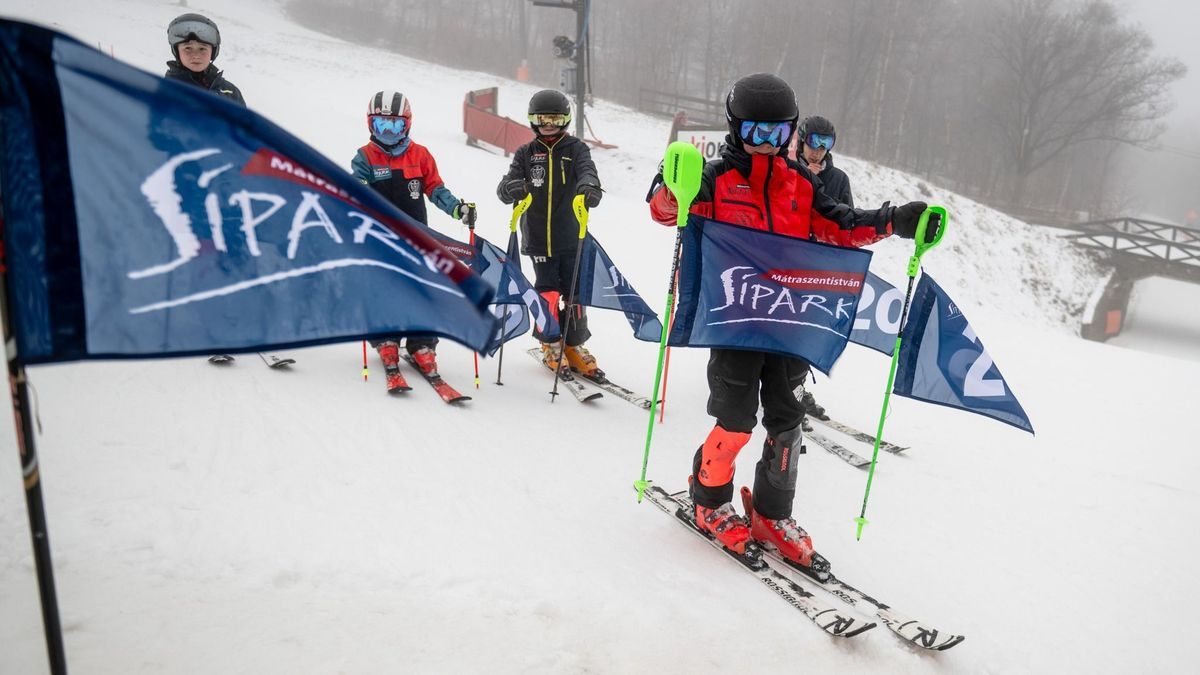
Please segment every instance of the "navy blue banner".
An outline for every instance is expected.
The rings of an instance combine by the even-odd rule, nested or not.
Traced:
[[[870,348],[889,356],[893,354],[904,302],[904,293],[873,273],[868,273],[858,307],[853,329],[850,335],[850,341]]]
[[[527,332],[531,325],[530,318],[540,334],[551,340],[559,338],[560,332],[558,322],[551,312],[545,298],[536,292],[521,270],[519,249],[516,233],[511,233],[508,253],[476,234],[476,252],[471,268],[498,290],[491,310],[503,323],[501,341],[506,342]],[[498,343],[489,355],[494,354],[499,347]]]
[[[898,395],[981,414],[1033,433],[1033,429],[1028,417],[964,315],[946,293],[927,273],[917,283],[904,331],[893,392]]]
[[[637,339],[657,343],[661,340],[662,326],[656,314],[639,295],[617,268],[598,241],[589,232],[585,238],[580,260],[578,296],[581,304],[592,307],[616,310],[624,313]]]
[[[27,363],[99,357],[136,357],[251,350],[411,333],[443,336],[483,352],[494,346],[497,322],[488,310],[493,290],[423,228],[313,149],[255,113],[204,90],[144,73],[52,31],[11,21],[0,21],[0,103],[5,135],[0,139],[5,226],[19,355]]]
[[[736,226],[691,215],[684,230],[679,285],[679,307],[668,341],[673,346],[716,347],[770,352],[805,359],[820,371],[828,373],[847,344],[872,255],[870,251],[834,246]]]

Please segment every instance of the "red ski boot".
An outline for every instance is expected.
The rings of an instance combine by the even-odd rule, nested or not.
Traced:
[[[732,503],[727,502],[715,510],[698,505],[695,506],[695,521],[698,528],[709,533],[720,543],[725,547],[739,554],[744,554],[751,535],[750,530],[745,519],[736,513]]]
[[[754,510],[751,491],[743,486],[741,493],[745,510],[749,514],[751,538],[768,550],[773,550],[800,570],[819,580],[828,579],[830,563],[813,549],[811,536],[791,518],[774,520],[763,517]]]
[[[389,341],[379,344],[376,348],[385,369],[387,392],[396,393],[407,391],[411,389],[402,375],[399,368],[399,345],[393,341]]]
[[[410,353],[416,366],[424,373],[426,377],[432,377],[437,376],[438,372],[436,360],[436,352],[432,349],[427,347],[423,347]]]

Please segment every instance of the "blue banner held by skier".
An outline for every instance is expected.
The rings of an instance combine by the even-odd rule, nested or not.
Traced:
[[[637,339],[650,342],[658,342],[661,338],[662,325],[656,314],[639,295],[592,234],[588,233],[584,239],[578,273],[578,294],[581,304],[592,307],[617,310],[624,313]]]
[[[1030,420],[964,315],[941,287],[928,274],[924,274],[918,283],[911,302],[909,316],[904,330],[893,392],[898,395],[984,415],[1033,433]]]
[[[839,247],[741,227],[692,215],[682,233],[684,238],[679,283],[679,307],[668,342],[673,346],[712,347],[764,351],[805,359],[822,372],[828,373],[847,345],[871,256],[869,251]]]
[[[868,272],[861,298],[859,302],[850,341],[880,352],[891,357],[893,353],[903,307],[904,293],[873,273]]]
[[[239,351],[343,341],[363,337],[416,333],[443,336],[478,350],[489,350],[496,337],[496,319],[489,313],[493,290],[417,224],[321,154],[258,114],[200,89],[145,73],[46,28],[0,19],[0,91],[6,132],[0,140],[6,239],[19,356],[25,364],[102,357],[137,357]]]

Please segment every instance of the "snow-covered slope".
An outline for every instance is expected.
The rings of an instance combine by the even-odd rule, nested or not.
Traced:
[[[646,414],[610,397],[586,408],[569,399],[548,403],[549,378],[513,344],[504,361],[504,386],[494,386],[496,361],[481,362],[484,384],[464,410],[445,406],[421,384],[401,401],[384,395],[377,361],[364,385],[357,343],[290,352],[299,362],[291,372],[270,371],[250,355],[221,370],[198,359],[65,365],[32,369],[44,432],[38,438],[68,658],[75,673],[660,672],[788,671],[921,673],[1176,672],[1189,670],[1188,607],[1200,600],[1200,583],[1191,570],[1200,500],[1189,480],[1200,466],[1188,428],[1200,363],[1079,341],[1062,308],[1086,299],[1097,272],[1055,237],[898,172],[842,157],[862,206],[923,197],[951,208],[954,230],[926,267],[952,293],[1013,385],[1039,432],[1034,438],[983,418],[896,399],[886,434],[914,450],[880,461],[864,540],[852,536],[866,476],[814,447],[802,462],[796,514],[841,575],[911,613],[969,637],[963,645],[936,657],[913,652],[879,629],[848,644],[834,643],[716,554],[632,494],[643,448]],[[499,85],[503,112],[519,119],[533,87],[479,73],[456,71],[339,41],[294,25],[266,0],[210,0],[189,9],[210,14],[223,29],[221,65],[255,108],[346,165],[365,137],[362,103],[376,89],[399,88],[413,97],[415,138],[430,147],[451,190],[481,204],[480,234],[502,243],[508,215],[492,194],[507,160],[463,144],[460,103],[466,90]],[[666,139],[667,123],[601,101],[591,117],[596,132],[619,149],[594,153],[608,193],[590,221],[594,232],[653,307],[664,299],[673,233],[648,222],[642,197]],[[11,422],[0,429],[0,673],[44,670],[44,646]],[[2,13],[53,26],[155,73],[168,57],[163,28],[182,8],[146,0],[10,2]],[[693,453],[712,423],[705,413],[704,351],[673,351],[665,423],[656,429],[649,475],[669,487],[681,488]],[[844,420],[868,429],[878,412],[888,363],[874,352],[851,347],[831,378],[814,386],[819,400]],[[612,378],[643,390],[650,387],[656,346],[633,341],[623,317],[594,311],[592,348]],[[873,270],[899,284],[910,245],[892,240],[878,245]],[[465,390],[471,380],[470,353],[446,343],[439,357],[445,377]],[[740,459],[740,476],[751,476],[760,433]],[[466,237],[459,225],[434,212],[440,230]]]

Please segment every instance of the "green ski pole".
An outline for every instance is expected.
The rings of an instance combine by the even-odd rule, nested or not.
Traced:
[[[923,255],[941,242],[948,225],[948,214],[944,207],[930,206],[921,214],[914,237],[915,245],[914,253],[909,260],[907,269],[908,283],[896,340],[882,407],[879,419],[863,502],[859,517],[855,518],[856,526],[856,540],[860,540],[864,526],[869,522],[865,516],[889,404],[901,348],[903,329],[906,321],[915,280],[920,268],[920,262]],[[926,241],[926,232],[931,216],[940,226],[932,241]]]
[[[665,353],[674,300],[675,283],[682,243],[682,230],[686,225],[690,207],[700,190],[704,160],[698,149],[689,143],[677,141],[670,144],[665,154],[662,168],[664,184],[675,196],[678,206],[676,239],[669,282],[653,390],[640,479],[635,481],[638,503],[642,501],[645,491],[649,486],[646,476]]]

